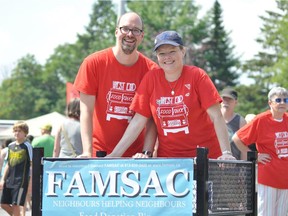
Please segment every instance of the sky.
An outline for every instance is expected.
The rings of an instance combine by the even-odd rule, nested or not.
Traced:
[[[6,78],[8,71],[14,67],[18,60],[28,54],[33,54],[41,65],[53,54],[55,48],[60,45],[66,43],[74,43],[76,40],[77,33],[84,33],[84,26],[88,25],[93,4],[96,0],[4,0],[0,0],[0,79]],[[276,10],[276,4],[275,0],[219,0],[223,11],[223,19],[225,30],[229,33],[231,30],[230,36],[232,43],[235,47],[234,51],[236,55],[242,55],[241,60],[246,60],[253,57],[261,47],[254,40],[259,36],[262,23],[259,17],[261,15],[265,15],[265,10]],[[204,14],[213,6],[214,0],[195,0],[196,3],[202,7],[200,15]]]

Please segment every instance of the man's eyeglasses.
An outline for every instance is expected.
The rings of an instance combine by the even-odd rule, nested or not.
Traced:
[[[129,34],[130,30],[134,36],[140,36],[143,31],[144,30],[141,30],[137,28],[132,28],[132,29],[128,27],[124,26],[123,27],[119,27],[120,30],[122,34]]]
[[[287,104],[288,102],[288,98],[282,98],[284,99],[280,98],[277,98],[273,101],[276,102],[278,104],[280,104],[282,101]]]

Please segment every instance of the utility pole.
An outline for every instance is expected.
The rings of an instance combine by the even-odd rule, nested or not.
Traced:
[[[125,12],[126,0],[119,0],[118,14],[118,18],[119,20],[120,16],[124,14]]]

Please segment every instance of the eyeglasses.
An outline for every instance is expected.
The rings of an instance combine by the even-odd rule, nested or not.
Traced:
[[[284,99],[280,98],[277,98],[273,101],[276,102],[278,104],[280,104],[282,101],[287,104],[288,102],[288,98],[282,98]]]
[[[130,31],[134,36],[138,36],[142,34],[141,33],[144,31],[137,28],[132,28],[132,29],[126,26],[122,26],[124,27],[119,27],[120,30],[122,34],[129,34]]]

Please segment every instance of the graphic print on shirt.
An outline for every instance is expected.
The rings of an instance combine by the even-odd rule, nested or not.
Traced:
[[[189,90],[185,95],[187,97],[189,97],[190,96],[191,84],[185,84],[185,88]]]
[[[278,156],[278,158],[287,157],[288,157],[288,132],[284,131],[286,132],[279,132],[275,133],[275,140],[274,145],[276,149],[276,153]]]
[[[107,101],[107,105],[106,120],[110,122],[111,118],[122,120],[123,119],[127,119],[129,123],[134,113],[133,111],[129,109],[129,107],[135,94],[136,87],[136,83],[129,83],[117,81],[113,81],[112,86],[106,97]]]
[[[166,137],[168,133],[177,133],[183,131],[187,134],[189,133],[189,127],[188,129],[189,124],[188,119],[188,112],[189,112],[188,108],[184,103],[182,94],[178,96],[170,97],[162,97],[156,101],[157,106],[158,104],[157,111],[157,115],[160,120],[160,124]]]
[[[9,163],[11,167],[13,167],[17,165],[22,163],[23,161],[27,160],[27,155],[25,149],[20,149],[22,150],[14,151],[10,150],[9,155]]]

